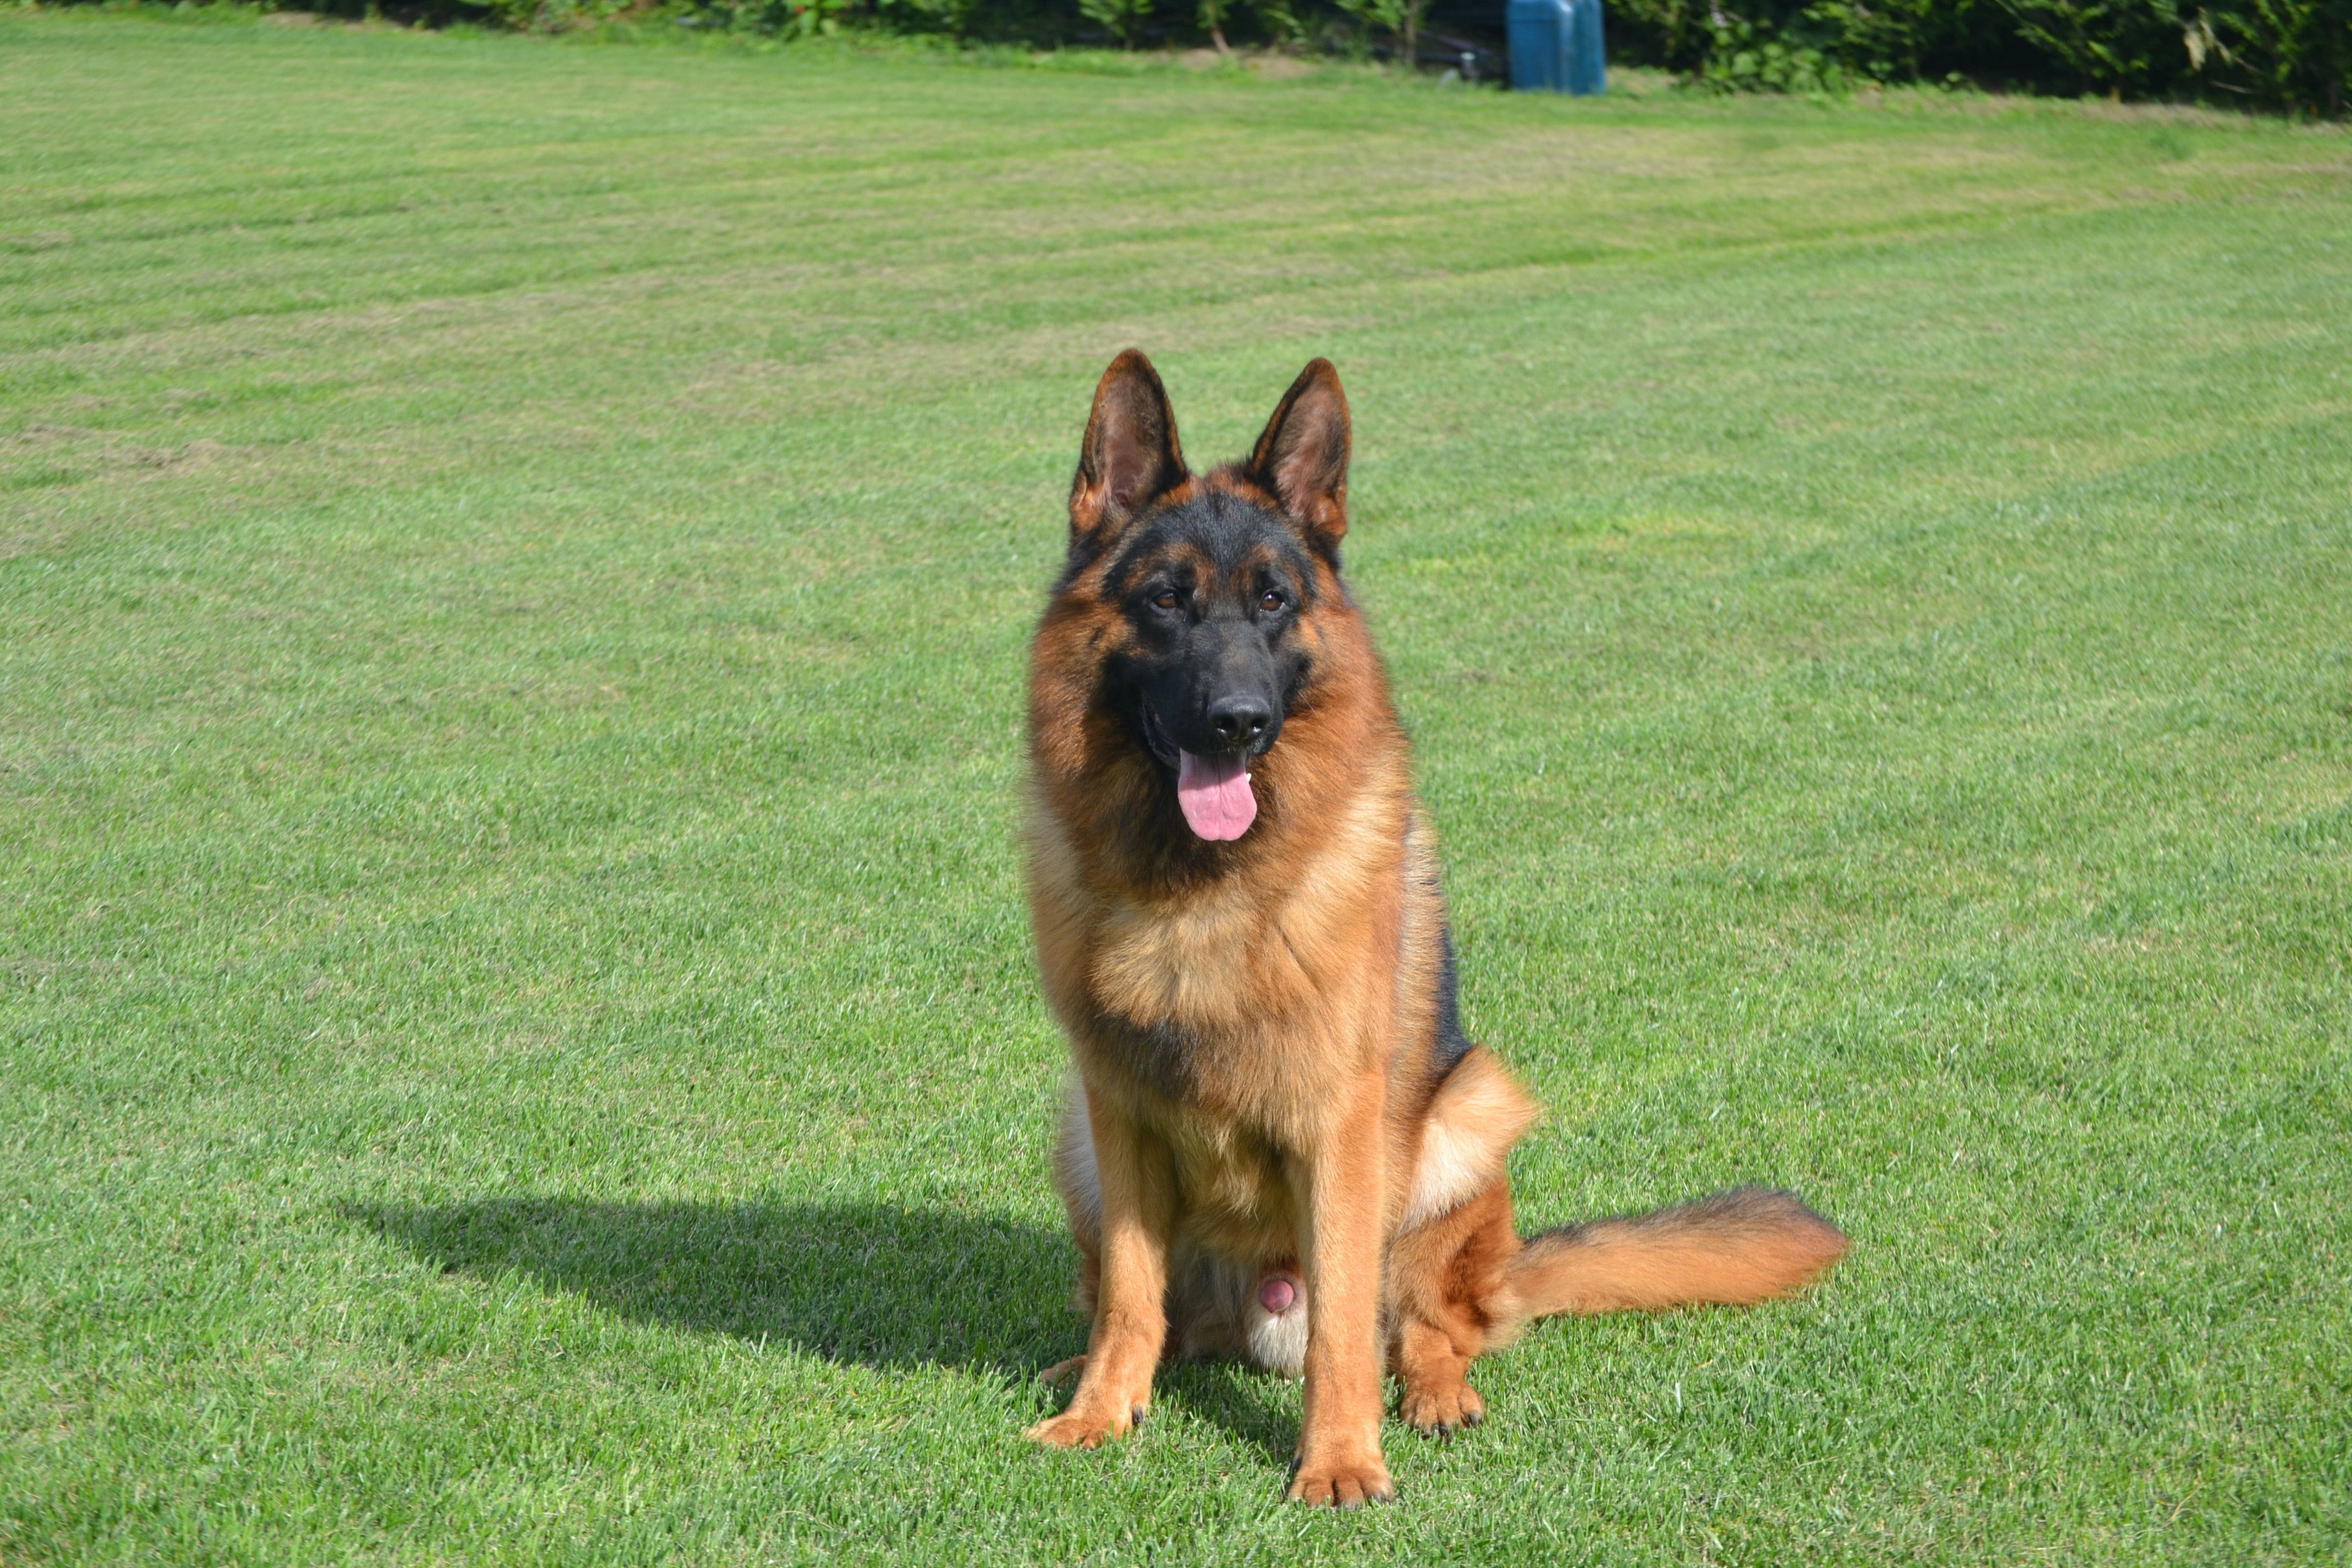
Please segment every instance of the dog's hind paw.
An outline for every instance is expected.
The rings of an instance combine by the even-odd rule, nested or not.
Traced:
[[[1478,1426],[1484,1419],[1483,1400],[1466,1382],[1455,1379],[1450,1384],[1427,1386],[1407,1385],[1399,1413],[1406,1422],[1423,1436],[1450,1436],[1455,1429]]]
[[[1054,1447],[1093,1449],[1110,1440],[1127,1436],[1143,1419],[1144,1410],[1139,1405],[1127,1411],[1124,1419],[1106,1419],[1093,1415],[1070,1412],[1040,1422],[1027,1428],[1023,1435],[1030,1441]]]

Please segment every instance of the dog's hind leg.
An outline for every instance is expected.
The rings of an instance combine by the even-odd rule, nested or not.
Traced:
[[[1416,1165],[1407,1197],[1402,1228],[1392,1244],[1388,1279],[1392,1363],[1404,1385],[1402,1412],[1408,1423],[1425,1433],[1445,1433],[1480,1421],[1484,1406],[1465,1376],[1471,1359],[1507,1342],[1522,1313],[1513,1294],[1509,1267],[1519,1247],[1503,1163],[1509,1148],[1535,1119],[1537,1109],[1486,1051],[1474,1048],[1451,1069],[1424,1116]]]
[[[1519,1249],[1519,1236],[1510,1225],[1510,1184],[1503,1176],[1503,1159],[1536,1116],[1536,1107],[1486,1051],[1471,1051],[1447,1075],[1421,1125],[1421,1150],[1404,1209],[1404,1227],[1389,1247],[1390,1359],[1404,1386],[1404,1421],[1435,1435],[1477,1425],[1486,1412],[1467,1379],[1471,1361],[1506,1342],[1521,1314],[1510,1289],[1510,1263]]]
[[[1403,1386],[1399,1414],[1423,1435],[1444,1436],[1483,1420],[1484,1404],[1465,1377],[1470,1362],[1507,1337],[1517,1311],[1509,1298],[1508,1268],[1521,1243],[1513,1229],[1508,1185],[1499,1179],[1476,1197],[1395,1239],[1391,1255],[1391,1364]]]

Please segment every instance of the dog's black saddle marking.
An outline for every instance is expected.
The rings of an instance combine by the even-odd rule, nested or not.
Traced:
[[[1464,1032],[1459,1013],[1456,956],[1448,921],[1441,930],[1441,966],[1438,979],[1435,1036],[1431,1060],[1432,1083],[1441,1082],[1475,1047]]]

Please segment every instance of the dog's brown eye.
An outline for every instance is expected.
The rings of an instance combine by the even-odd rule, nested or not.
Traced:
[[[1177,593],[1172,590],[1165,590],[1154,596],[1151,602],[1155,606],[1163,610],[1173,610],[1179,607],[1181,601]]]
[[[1263,608],[1269,612],[1276,611],[1282,607],[1286,602],[1279,591],[1268,590],[1262,594],[1260,602]]]

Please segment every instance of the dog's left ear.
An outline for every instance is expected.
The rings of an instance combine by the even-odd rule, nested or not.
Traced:
[[[1337,372],[1328,361],[1318,357],[1306,366],[1280,403],[1257,442],[1248,465],[1255,478],[1278,499],[1287,515],[1322,552],[1336,558],[1338,543],[1347,531],[1346,486],[1351,447],[1350,416]]]

